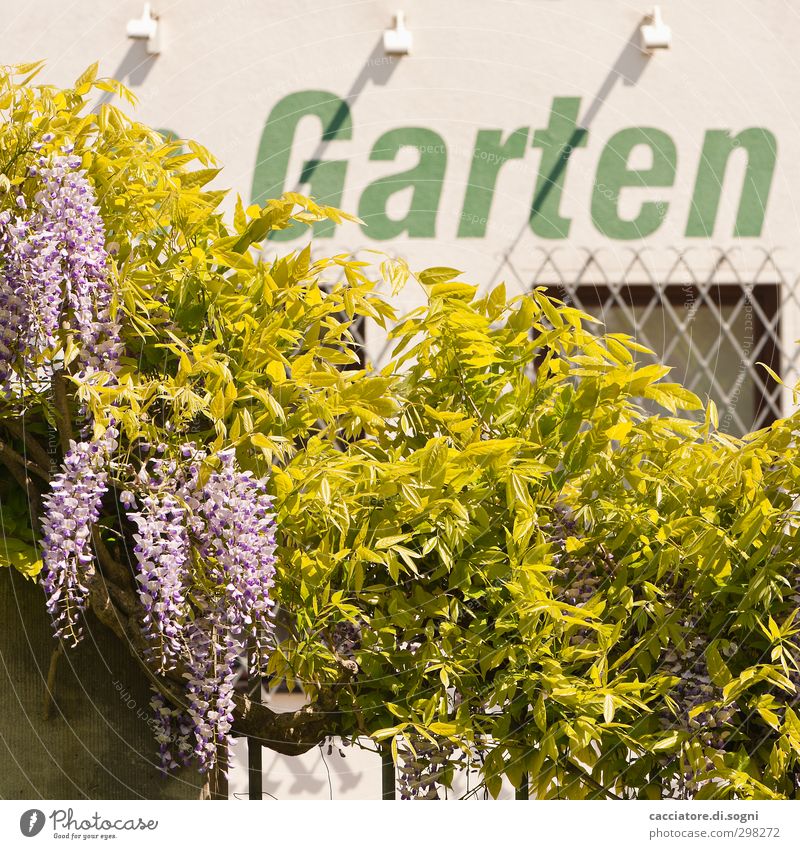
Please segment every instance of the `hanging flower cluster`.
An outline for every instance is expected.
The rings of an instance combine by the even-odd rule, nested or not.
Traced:
[[[0,254],[2,261],[0,268],[0,390],[3,396],[8,395],[12,373],[12,365],[19,356],[25,354],[25,341],[30,323],[26,300],[26,290],[24,276],[21,270],[24,266],[20,255],[22,247],[25,243],[25,227],[18,221],[13,221],[10,211],[5,210],[0,213]]]
[[[121,348],[119,324],[112,314],[113,290],[109,275],[104,230],[93,190],[69,144],[58,157],[40,157],[36,165],[29,167],[27,179],[34,181],[32,209],[22,192],[15,197],[16,213],[0,212],[0,390],[5,397],[10,393],[15,372],[25,381],[48,376],[63,365],[58,358],[61,330],[79,338],[79,373],[84,378],[97,371],[116,373]],[[85,605],[94,569],[90,530],[99,517],[102,498],[106,494],[108,459],[117,446],[117,431],[112,426],[100,440],[72,442],[60,470],[53,479],[51,493],[44,497],[45,513],[42,522],[42,580],[56,635],[76,643],[80,635],[79,617]]]
[[[418,733],[411,733],[401,747],[398,768],[397,784],[402,800],[440,800],[440,789],[443,785],[448,768],[452,769],[456,747],[445,738],[431,739]]]
[[[189,764],[193,756],[193,749],[190,739],[192,734],[191,719],[185,712],[177,708],[170,707],[160,692],[154,689],[149,706],[153,711],[153,725],[156,741],[159,745],[162,770],[166,775],[171,768],[176,768],[181,764],[185,766]]]
[[[144,628],[162,670],[171,669],[180,661],[185,663],[189,709],[195,740],[194,754],[203,770],[215,764],[220,746],[226,746],[233,719],[233,694],[238,659],[248,655],[254,669],[264,665],[272,628],[270,591],[274,582],[274,519],[264,480],[237,469],[233,450],[219,452],[214,459],[219,466],[204,477],[203,469],[209,458],[192,443],[182,446],[180,460],[156,458],[144,464],[137,480],[137,492],[125,491],[120,498],[137,530],[134,549],[138,570],[139,598],[145,610]],[[176,763],[171,757],[164,762],[165,769]]]
[[[89,592],[88,583],[94,572],[94,561],[91,536],[93,526],[99,518],[101,502],[107,490],[107,473],[104,467],[108,456],[116,447],[117,430],[109,427],[101,441],[73,443],[64,458],[62,469],[53,479],[50,493],[44,497],[42,549],[43,564],[42,581],[47,598],[47,608],[52,618],[56,637],[70,640],[76,646],[81,634],[79,620]]]
[[[189,606],[185,590],[188,583],[190,550],[185,508],[175,493],[170,490],[172,482],[164,461],[155,461],[149,473],[144,466],[140,478],[144,485],[139,507],[132,492],[126,491],[121,494],[121,500],[136,528],[134,553],[138,566],[137,576],[139,597],[145,612],[143,623],[162,670],[173,667],[182,654],[182,625],[189,617]]]
[[[78,338],[80,376],[85,377],[97,371],[116,372],[121,349],[119,324],[113,312],[113,288],[110,281],[104,229],[91,185],[81,167],[81,161],[66,145],[63,155],[51,158],[41,157],[29,170],[29,178],[36,181],[33,209],[29,211],[24,194],[16,196],[17,215],[5,210],[0,215],[0,388],[7,394],[14,365],[24,375],[33,373],[43,354],[55,352],[60,328],[71,332]]]

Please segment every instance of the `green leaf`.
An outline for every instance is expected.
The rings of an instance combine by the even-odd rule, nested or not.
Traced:
[[[449,282],[460,276],[463,272],[455,269],[444,267],[434,267],[423,270],[415,275],[423,286],[432,286]]]
[[[448,737],[453,736],[457,733],[458,727],[455,723],[439,722],[433,722],[427,726],[429,731],[434,734]]]
[[[486,781],[486,786],[489,793],[493,799],[497,799],[502,789],[502,776],[496,775],[487,776]]]
[[[99,66],[99,62],[95,62],[86,69],[78,78],[74,83],[74,87],[78,92],[80,94],[84,94],[89,91],[91,85],[96,79]]]
[[[440,283],[433,285],[430,289],[430,296],[433,298],[450,298],[471,300],[477,291],[477,287],[469,284],[452,282],[450,283]]]
[[[547,716],[544,695],[540,693],[533,707],[533,714],[534,720],[538,728],[543,732],[547,732]]]
[[[248,253],[238,253],[232,250],[217,248],[212,248],[212,258],[221,265],[234,269],[241,270],[251,270],[255,268],[253,260]]]
[[[731,673],[722,658],[716,645],[712,642],[707,649],[705,654],[708,671],[713,682],[719,687],[723,687],[731,681]]]
[[[615,713],[615,704],[613,696],[610,694],[606,694],[604,698],[603,707],[603,716],[606,723],[610,723],[613,721]]]
[[[13,567],[27,577],[32,578],[38,575],[42,567],[42,561],[37,555],[36,551],[32,545],[19,539],[5,535],[0,538],[0,566]]]

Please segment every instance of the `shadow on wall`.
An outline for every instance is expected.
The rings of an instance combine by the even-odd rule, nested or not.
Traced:
[[[142,85],[146,80],[151,71],[158,56],[147,53],[145,39],[132,39],[127,52],[116,69],[110,76],[114,79],[132,88]],[[91,112],[95,112],[103,105],[110,102],[115,95],[110,92],[103,92],[96,102],[92,107]]]
[[[545,214],[546,202],[554,188],[563,178],[568,162],[575,148],[586,146],[589,130],[599,111],[609,98],[617,82],[621,80],[625,86],[635,86],[651,59],[651,54],[644,52],[641,48],[640,22],[635,27],[606,77],[582,116],[576,115],[575,130],[558,157],[551,171],[537,187],[537,191],[532,202],[529,222],[523,224],[517,236],[511,241],[501,257],[499,264],[490,279],[490,286],[495,285],[503,270],[529,226],[533,226],[534,219]]]
[[[360,738],[361,745],[344,746],[340,738],[333,737],[299,756],[281,755],[263,748],[262,785],[264,800],[380,800],[382,791],[382,764],[380,755],[374,749],[376,744],[368,738]],[[248,800],[249,788],[248,755],[248,742],[246,738],[234,737],[231,749],[228,791],[230,800]],[[262,692],[262,700],[278,713],[297,710],[306,703],[302,693],[272,692]],[[450,799],[456,799],[474,790],[478,781],[476,773],[455,775],[453,789],[445,795]],[[514,799],[514,788],[504,779],[499,799]],[[481,791],[469,795],[474,799],[482,799],[485,794]]]
[[[325,152],[331,140],[337,138],[337,132],[345,121],[349,120],[353,105],[363,91],[370,82],[377,86],[383,86],[388,83],[399,61],[397,57],[385,55],[382,35],[372,49],[361,70],[347,93],[342,99],[344,105],[325,128],[322,140],[309,159],[309,163],[316,163],[310,169],[306,169],[301,179],[294,188],[293,192],[300,192],[303,184],[310,180],[316,167],[323,161]]]
[[[298,756],[282,756],[265,749],[262,775],[264,798],[281,800],[292,799],[319,800],[379,800],[381,792],[381,760],[379,755],[356,747],[343,748],[337,739],[332,745],[325,744]],[[234,738],[231,754],[231,769],[229,775],[229,799],[248,800],[247,741],[243,738]]]
[[[636,85],[652,57],[651,53],[645,53],[641,48],[640,25],[639,23],[629,37],[622,50],[579,123],[582,128],[588,129],[600,108],[605,102],[619,79],[626,86]]]

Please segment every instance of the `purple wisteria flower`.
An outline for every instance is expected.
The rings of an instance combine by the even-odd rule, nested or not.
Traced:
[[[220,750],[228,750],[230,731],[233,723],[235,670],[237,659],[244,649],[241,641],[224,626],[216,624],[220,618],[224,620],[223,611],[217,609],[193,620],[187,630],[188,670],[185,674],[190,702],[188,712],[192,720],[195,745],[193,753],[202,772],[211,769],[220,759]]]
[[[188,765],[194,755],[193,746],[190,740],[193,733],[192,720],[188,713],[178,708],[170,708],[160,691],[154,690],[149,703],[154,715],[151,722],[156,741],[159,745],[161,768],[165,775],[171,770],[176,768],[181,764]]]
[[[80,338],[79,361],[81,378],[97,371],[116,373],[121,346],[119,326],[112,313],[113,291],[108,276],[108,256],[104,246],[105,233],[94,193],[77,157],[61,156],[41,157],[28,176],[39,184],[32,209],[26,218],[0,212],[0,390],[6,395],[15,366],[27,379],[49,364],[39,362],[44,354],[55,354],[60,329],[71,329]],[[79,641],[78,616],[83,609],[94,568],[91,536],[107,486],[107,470],[110,456],[116,448],[117,429],[110,427],[102,439],[72,443],[44,501],[42,580],[57,636]],[[28,212],[28,205],[22,195],[16,197],[18,210]]]
[[[195,722],[196,754],[202,769],[210,768],[217,759],[218,747],[228,745],[234,705],[233,695],[237,659],[251,654],[251,669],[261,669],[268,657],[272,626],[273,603],[270,594],[274,581],[275,526],[271,499],[266,490],[266,481],[236,469],[234,450],[218,451],[219,468],[210,474],[205,484],[196,488],[187,498],[195,514],[194,530],[198,537],[198,552],[216,589],[216,598],[209,601],[206,615],[195,619],[187,646],[190,655],[188,681],[191,701],[190,714]],[[188,489],[198,481],[196,462],[189,480]]]
[[[50,158],[42,157],[28,175],[41,185],[34,197],[35,205],[26,219],[7,211],[0,213],[0,301],[0,384],[7,393],[11,368],[17,362],[25,375],[31,371],[38,357],[57,346],[60,328],[72,329],[79,338],[79,361],[82,377],[98,371],[116,372],[121,349],[119,322],[113,314],[113,287],[109,279],[108,253],[105,248],[105,233],[93,190],[84,172],[80,170],[81,160],[71,155]],[[18,195],[16,204],[22,213],[28,211],[24,196]]]
[[[217,453],[221,468],[213,472],[198,495],[198,513],[207,523],[199,553],[210,565],[211,574],[218,585],[223,588],[226,602],[225,616],[229,627],[237,633],[249,633],[256,642],[256,661],[263,661],[267,655],[266,640],[271,630],[272,601],[270,595],[274,580],[275,525],[271,498],[266,491],[266,480],[254,478],[251,472],[235,470],[235,451],[230,449]]]
[[[137,509],[136,497],[130,492],[123,493],[121,500],[128,510],[129,517],[136,526],[134,554],[137,560],[138,572],[137,577],[139,597],[145,612],[143,621],[145,632],[154,645],[162,671],[174,667],[182,653],[181,635],[184,621],[188,618],[186,591],[188,580],[187,564],[190,552],[185,509],[173,493],[157,491],[141,497],[141,508]]]
[[[103,441],[73,442],[64,459],[62,470],[53,479],[50,493],[43,498],[45,510],[42,522],[42,554],[43,566],[41,579],[47,598],[46,607],[52,618],[55,635],[77,644],[81,634],[79,619],[84,608],[89,591],[88,585],[95,572],[92,544],[92,528],[99,518],[101,502],[107,490],[107,474],[105,468],[107,453],[115,447],[116,430],[109,428]]]
[[[193,739],[193,754],[202,770],[208,770],[218,762],[220,750],[227,746],[233,719],[235,678],[239,659],[251,655],[251,668],[262,669],[268,656],[272,630],[273,600],[269,597],[274,583],[275,522],[265,480],[237,468],[234,451],[221,451],[213,459],[191,442],[179,447],[177,460],[169,458],[167,445],[154,448],[155,457],[144,461],[133,491],[123,493],[121,499],[137,528],[135,550],[140,599],[145,609],[144,630],[159,652],[162,669],[184,664]],[[205,463],[218,466],[206,475],[201,474]],[[192,575],[193,555],[196,559],[197,577]],[[161,755],[166,766],[173,761]]]
[[[13,364],[19,358],[25,355],[30,325],[30,312],[28,306],[27,290],[22,255],[24,248],[27,229],[26,224],[11,214],[7,209],[0,213],[0,391],[4,396],[8,393]]]
[[[105,231],[93,190],[84,172],[80,168],[80,157],[65,155],[48,162],[45,158],[40,159],[38,175],[44,185],[35,197],[42,230],[50,232],[59,249],[66,301],[72,313],[71,327],[80,335],[79,361],[87,374],[98,371],[116,372],[121,349],[119,324],[112,310],[114,289],[109,280],[109,256],[105,246]]]

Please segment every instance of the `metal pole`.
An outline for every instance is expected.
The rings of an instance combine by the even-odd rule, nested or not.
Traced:
[[[262,773],[262,746],[259,739],[247,736],[248,756],[248,800],[262,800],[263,796]]]
[[[247,737],[248,757],[248,800],[263,800],[262,760],[263,750],[260,738]],[[249,694],[251,701],[257,704],[262,704],[262,680],[260,674],[248,676]],[[255,682],[251,679],[255,676]],[[248,671],[252,672],[252,668]]]
[[[525,771],[521,777],[519,786],[515,790],[515,800],[529,800],[529,774]],[[520,737],[523,737],[524,730],[529,721],[528,712],[527,707],[516,725],[516,731],[521,732]],[[526,750],[526,757],[530,752]]]
[[[395,800],[396,796],[395,791],[395,768],[390,745],[384,744],[381,750],[381,757],[382,767],[381,771],[382,777],[382,800]]]

